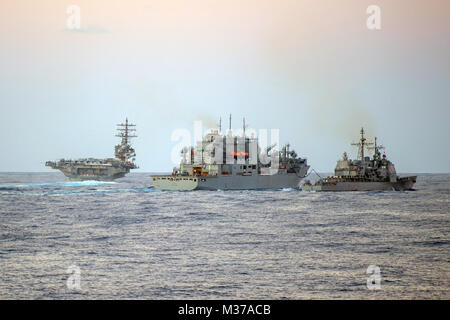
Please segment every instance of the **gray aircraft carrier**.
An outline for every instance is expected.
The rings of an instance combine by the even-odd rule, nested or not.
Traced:
[[[298,188],[301,180],[307,173],[309,167],[306,159],[298,157],[294,150],[289,150],[289,144],[282,147],[281,151],[277,151],[274,144],[268,147],[261,153],[257,138],[245,136],[245,119],[243,129],[243,135],[232,135],[231,130],[231,116],[230,118],[230,127],[227,135],[222,135],[220,125],[218,130],[213,130],[209,133],[194,147],[187,147],[182,150],[182,160],[179,167],[175,168],[171,175],[153,175],[152,179],[154,188],[165,190],[243,190],[266,189]]]
[[[47,161],[45,165],[60,171],[71,180],[80,181],[90,180],[107,181],[111,181],[115,179],[123,177],[133,169],[138,168],[134,162],[136,156],[135,151],[129,143],[130,139],[137,136],[129,133],[135,131],[135,124],[129,124],[127,118],[124,124],[118,124],[118,134],[115,135],[121,138],[121,143],[115,146],[115,158],[100,159],[94,158],[90,158],[71,160],[62,159],[58,161]]]

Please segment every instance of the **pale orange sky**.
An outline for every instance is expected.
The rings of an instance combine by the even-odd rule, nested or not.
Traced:
[[[225,118],[231,111],[237,120],[245,116],[254,128],[279,128],[283,142],[288,141],[318,170],[330,171],[343,151],[353,151],[349,146],[350,140],[356,139],[360,127],[364,125],[371,136],[378,135],[401,172],[450,172],[448,149],[431,142],[449,138],[450,36],[450,1],[399,0],[395,1],[335,0],[233,0],[223,1],[201,0],[141,0],[117,1],[95,0],[43,0],[39,1],[3,0],[0,4],[0,118],[7,123],[2,126],[0,148],[13,156],[0,160],[0,171],[40,171],[44,160],[62,157],[105,156],[112,154],[114,124],[126,116],[136,121],[141,135],[135,144],[143,171],[170,170],[171,131],[181,127],[191,129],[193,120],[199,118],[210,123],[219,117]],[[366,28],[366,8],[373,3],[381,7],[382,29],[374,32]],[[71,3],[81,7],[81,31],[66,30],[67,8]]]

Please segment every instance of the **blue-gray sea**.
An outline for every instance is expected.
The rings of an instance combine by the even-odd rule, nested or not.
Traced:
[[[93,182],[70,182],[60,173],[0,173],[0,299],[450,299],[450,174],[419,175],[415,191],[311,193],[288,189],[271,191],[191,191],[191,192],[161,192],[152,188],[150,174],[134,173],[113,183]],[[378,266],[380,280],[378,289],[371,290],[368,288],[368,278],[375,276],[367,270],[370,265]],[[376,280],[369,280],[369,287],[373,289]]]

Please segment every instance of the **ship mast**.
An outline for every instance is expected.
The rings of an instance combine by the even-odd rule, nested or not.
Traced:
[[[358,146],[358,158],[362,161],[364,161],[364,151],[365,147],[367,147],[373,145],[373,143],[366,142],[367,139],[364,136],[364,130],[362,127],[360,132],[361,136],[360,141],[356,143],[352,143],[351,145],[356,146]]]
[[[374,150],[374,159],[379,159],[380,151],[381,150],[385,149],[385,147],[377,144],[377,137],[375,137],[374,140],[374,146],[372,147],[368,147],[369,150]]]
[[[137,137],[134,133],[136,131],[135,127],[136,125],[128,123],[127,117],[125,123],[118,124],[117,132],[116,136],[122,138],[121,144],[115,146],[115,157],[123,162],[127,162],[129,158],[136,156],[134,149],[129,145],[129,139]],[[134,161],[134,157],[132,160]]]
[[[130,134],[129,132],[134,132],[137,130],[133,127],[137,126],[134,124],[130,124],[129,125],[128,120],[126,117],[126,121],[125,124],[117,124],[118,128],[117,129],[118,133],[114,136],[119,137],[123,138],[122,139],[122,144],[127,144],[129,143],[129,139],[131,138],[138,137],[134,134]]]

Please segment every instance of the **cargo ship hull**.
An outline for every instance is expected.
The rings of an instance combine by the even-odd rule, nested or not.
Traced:
[[[293,174],[273,175],[255,175],[251,176],[241,175],[219,176],[173,176],[169,175],[163,176],[152,176],[152,182],[154,187],[161,190],[175,190],[179,191],[200,190],[265,190],[270,189],[299,188],[299,184],[301,180],[306,174],[308,168],[303,168],[299,174],[291,173]]]

